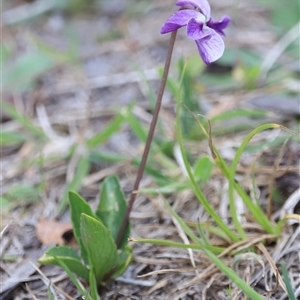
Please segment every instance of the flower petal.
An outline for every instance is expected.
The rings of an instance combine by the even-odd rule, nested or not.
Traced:
[[[178,29],[183,26],[186,26],[188,22],[191,18],[196,18],[200,13],[194,10],[191,10],[188,9],[184,10],[180,10],[171,16],[164,24],[161,29],[161,34],[164,34]]]
[[[198,40],[204,37],[202,29],[203,29],[204,23],[194,18],[190,19],[187,25],[187,36],[192,39],[194,40]]]
[[[210,17],[211,9],[209,4],[207,0],[178,0],[176,3],[177,6],[191,6],[194,8],[199,8],[201,11],[207,18],[208,20]]]
[[[206,28],[204,29],[203,30],[203,38],[200,39],[195,41],[197,45],[199,53],[203,60],[206,64],[209,64],[215,61],[220,58],[223,54],[225,47],[224,41],[223,40],[221,36],[212,29],[210,28]]]
[[[222,36],[225,36],[225,33],[223,31],[228,25],[229,24],[231,20],[230,17],[226,16],[223,16],[221,20],[217,21],[216,21],[211,18],[210,19],[207,23],[207,27],[208,26],[213,29]]]

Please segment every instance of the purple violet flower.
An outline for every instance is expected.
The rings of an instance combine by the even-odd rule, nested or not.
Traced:
[[[195,40],[199,53],[205,63],[209,64],[220,58],[223,54],[225,47],[222,37],[226,36],[223,31],[228,25],[231,19],[227,16],[223,16],[220,21],[213,20],[210,15],[211,9],[207,0],[177,0],[176,5],[181,7],[181,9],[170,17],[160,30],[162,34],[168,33],[176,30],[183,26],[187,26],[187,35],[190,39]]]

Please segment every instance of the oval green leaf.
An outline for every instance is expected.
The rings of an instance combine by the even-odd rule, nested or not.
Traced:
[[[122,222],[126,212],[127,205],[126,200],[118,179],[116,176],[110,176],[105,179],[102,186],[100,194],[100,200],[96,214],[100,218],[102,222],[110,231],[115,241],[116,241]],[[127,226],[120,249],[126,246],[130,231],[128,226]]]
[[[80,224],[82,241],[85,245],[88,255],[89,261],[89,265],[93,267],[94,272],[97,283],[99,285],[101,284],[104,276],[107,273],[117,264],[117,260],[118,256],[117,252],[117,248],[113,238],[110,232],[100,221],[95,218],[85,214],[82,214]]]
[[[96,217],[91,208],[88,204],[80,195],[73,191],[69,191],[69,200],[71,215],[71,219],[72,221],[74,234],[81,251],[81,255],[86,264],[87,262],[88,264],[88,258],[86,249],[84,244],[82,240],[80,226],[80,218],[82,213],[94,217]]]

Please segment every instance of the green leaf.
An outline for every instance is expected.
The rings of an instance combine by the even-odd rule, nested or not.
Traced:
[[[133,251],[131,246],[127,245],[118,256],[117,263],[117,267],[116,267],[112,277],[112,279],[116,278],[120,276],[125,272],[132,260],[133,256]]]
[[[281,264],[284,280],[286,287],[288,295],[290,300],[296,300],[296,296],[289,277],[287,268],[285,263],[282,260]]]
[[[82,239],[80,226],[80,220],[81,216],[83,213],[90,216],[97,218],[93,212],[91,208],[85,200],[78,194],[76,192],[70,191],[69,194],[69,201],[71,213],[71,219],[72,221],[74,234],[81,251],[81,255],[86,264],[87,262],[88,264],[88,254],[86,248]]]
[[[104,180],[99,197],[100,201],[97,209],[96,214],[101,220],[105,226],[109,229],[115,241],[116,241],[122,222],[126,212],[127,206],[126,199],[119,182],[118,178],[115,176],[110,176]],[[127,244],[127,240],[129,236],[129,227],[128,225],[121,244],[121,248]]]
[[[202,183],[206,183],[210,178],[211,177],[214,165],[209,157],[205,156],[203,156],[197,161],[194,167],[194,173],[195,179],[200,181]]]
[[[102,282],[104,275],[110,271],[117,263],[118,254],[117,253],[117,248],[113,238],[110,232],[100,221],[95,218],[83,213],[81,216],[80,223],[81,234],[82,240],[86,247],[88,253],[89,263],[90,266],[93,266],[96,280],[98,285]]]
[[[82,278],[87,281],[89,277],[89,271],[82,263],[79,256],[75,250],[69,247],[65,246],[60,246],[58,247],[54,247],[50,249],[38,260],[40,264],[49,265],[61,265],[60,261],[62,261],[70,270],[70,271],[74,273]],[[59,260],[56,259],[58,258]]]

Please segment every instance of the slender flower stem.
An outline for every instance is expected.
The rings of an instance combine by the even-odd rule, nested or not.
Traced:
[[[162,78],[155,108],[153,113],[153,117],[150,126],[144,150],[137,174],[133,189],[123,221],[117,238],[116,243],[119,248],[122,241],[123,237],[129,218],[130,213],[137,195],[137,194],[134,192],[138,190],[140,182],[142,178],[150,149],[151,144],[156,126],[164,92],[169,71],[172,55],[173,50],[176,38],[177,30],[172,32],[169,43],[168,51],[165,63],[164,70]]]

